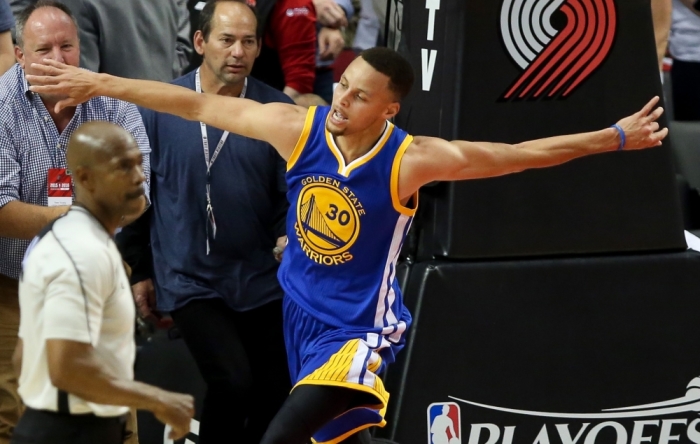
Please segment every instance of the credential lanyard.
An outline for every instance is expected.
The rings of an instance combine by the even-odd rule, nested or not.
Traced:
[[[229,131],[224,131],[210,159],[210,154],[208,137],[206,124],[200,122],[201,135],[202,139],[205,163],[207,169],[206,176],[206,210],[207,214],[206,233],[206,254],[208,255],[210,251],[209,237],[209,228],[210,224],[212,233],[211,238],[215,239],[217,230],[214,216],[210,190],[211,180],[211,168],[217,158],[229,135]],[[200,70],[198,67],[195,77],[195,85],[197,93],[202,93],[201,86]],[[247,77],[246,79],[242,91],[239,97],[244,99],[247,89]]]

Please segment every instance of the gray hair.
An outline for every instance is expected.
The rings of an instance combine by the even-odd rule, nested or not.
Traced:
[[[38,0],[37,2],[28,6],[19,13],[16,18],[15,34],[17,46],[23,49],[24,41],[23,33],[27,22],[32,14],[38,9],[46,7],[52,7],[60,10],[69,16],[76,28],[78,28],[76,19],[69,8],[64,4],[55,0]]]

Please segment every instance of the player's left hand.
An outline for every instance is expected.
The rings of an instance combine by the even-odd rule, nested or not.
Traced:
[[[278,262],[281,262],[283,257],[284,249],[286,248],[287,242],[287,237],[286,235],[278,238],[276,242],[276,246],[273,250],[273,254],[275,258]]]
[[[43,59],[43,63],[33,63],[32,68],[44,75],[26,75],[26,79],[30,86],[30,91],[41,94],[48,94],[66,97],[59,101],[55,104],[55,112],[59,112],[66,107],[72,107],[85,102],[97,95],[96,91],[99,79],[99,74],[49,59]]]
[[[626,150],[633,150],[659,146],[662,144],[662,140],[668,135],[668,128],[661,129],[657,120],[665,110],[661,107],[655,107],[659,100],[658,95],[652,99],[638,112],[619,121],[618,125],[622,128],[625,133],[626,141],[624,148]]]

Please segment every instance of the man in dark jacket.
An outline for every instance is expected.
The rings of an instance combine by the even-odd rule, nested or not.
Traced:
[[[139,224],[126,228],[120,236],[122,250],[134,269],[133,288],[139,309],[144,316],[152,315],[152,310],[170,313],[194,358],[207,385],[201,419],[200,444],[219,443],[222,437],[236,437],[236,442],[257,444],[291,387],[287,369],[282,329],[281,290],[276,275],[278,263],[272,252],[278,243],[281,248],[286,241],[284,223],[287,206],[284,181],[285,163],[269,144],[169,115],[142,109],[142,115],[152,147],[152,210],[148,218],[153,266],[152,280],[140,265],[151,263],[132,251],[146,242],[133,239]],[[204,93],[248,98],[262,103],[291,101],[286,95],[248,76],[260,49],[260,37],[254,12],[243,2],[236,0],[209,1],[200,15],[200,28],[194,36],[195,50],[204,57],[201,67],[172,83]],[[154,289],[157,308],[151,305]]]

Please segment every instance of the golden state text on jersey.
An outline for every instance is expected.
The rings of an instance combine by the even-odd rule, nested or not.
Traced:
[[[352,254],[348,251],[354,244],[360,232],[361,216],[366,214],[361,202],[348,186],[341,186],[340,180],[330,177],[311,175],[305,178],[301,179],[302,189],[296,203],[296,213],[295,233],[304,253],[310,258],[320,264],[331,266],[341,264],[353,259]]]
[[[288,243],[279,273],[280,281],[287,295],[315,317],[329,325],[378,329],[376,333],[401,336],[411,318],[403,306],[395,276],[396,260],[415,213],[417,195],[404,207],[398,195],[398,175],[401,158],[413,138],[388,121],[377,143],[364,155],[347,165],[333,137],[325,128],[330,107],[311,107],[307,115],[304,130],[288,162],[286,178],[290,205],[287,221]]]

